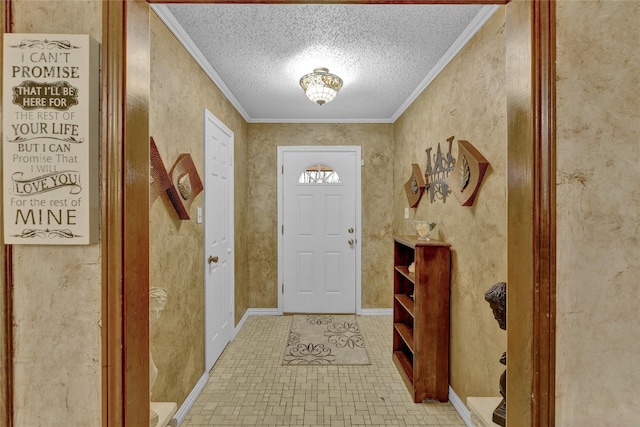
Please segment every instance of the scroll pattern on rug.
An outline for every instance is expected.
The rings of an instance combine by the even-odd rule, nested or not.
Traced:
[[[365,365],[370,363],[367,355],[363,337],[354,315],[296,315],[293,319],[283,360],[283,365]]]

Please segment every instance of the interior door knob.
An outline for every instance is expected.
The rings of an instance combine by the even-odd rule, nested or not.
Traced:
[[[349,245],[353,246],[355,242],[353,239],[349,239],[348,242]]]
[[[219,256],[209,256],[208,258],[208,262],[209,264],[216,263],[217,263],[219,258],[217,257]]]

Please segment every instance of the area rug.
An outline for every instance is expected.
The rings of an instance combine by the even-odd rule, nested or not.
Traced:
[[[358,324],[354,315],[294,315],[282,364],[287,365],[366,365],[370,364],[362,335]]]

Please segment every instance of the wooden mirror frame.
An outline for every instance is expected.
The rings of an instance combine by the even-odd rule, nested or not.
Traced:
[[[507,51],[508,187],[508,251],[511,255],[508,264],[508,310],[507,349],[509,353],[508,404],[507,424],[522,426],[555,426],[555,420],[555,150],[555,0],[514,0],[506,6]],[[103,1],[103,107],[101,144],[102,168],[102,195],[103,381],[103,426],[139,426],[148,424],[148,411],[139,410],[149,405],[148,312],[149,248],[148,212],[132,211],[148,191],[149,151],[149,49],[149,3],[164,3],[160,0],[134,0],[121,2]],[[0,340],[0,388],[4,397],[0,404],[0,424],[11,426],[13,421],[12,378],[12,271],[11,246],[3,246],[2,278],[4,285],[0,297]],[[389,1],[348,1],[348,3],[502,4],[508,1],[475,0]],[[5,32],[11,32],[11,0],[3,0],[1,13]],[[244,1],[242,3],[308,3],[304,1]],[[237,1],[194,0],[190,3],[232,3]]]

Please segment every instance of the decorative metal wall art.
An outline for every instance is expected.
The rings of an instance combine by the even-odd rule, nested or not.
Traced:
[[[413,208],[418,205],[425,188],[425,182],[419,165],[414,163],[412,166],[412,172],[411,176],[408,181],[404,185],[404,187],[410,207]]]
[[[472,206],[485,173],[489,164],[486,158],[470,143],[464,140],[458,140],[458,156],[457,161],[452,172],[447,179],[448,186],[451,190],[462,206]]]
[[[454,135],[447,139],[449,145],[447,154],[445,156],[441,150],[440,143],[438,143],[436,154],[432,155],[431,151],[432,147],[427,149],[426,179],[431,203],[433,203],[437,198],[445,202],[447,197],[451,192],[448,186],[447,179],[450,173],[453,169],[456,162],[451,153],[452,144]]]

